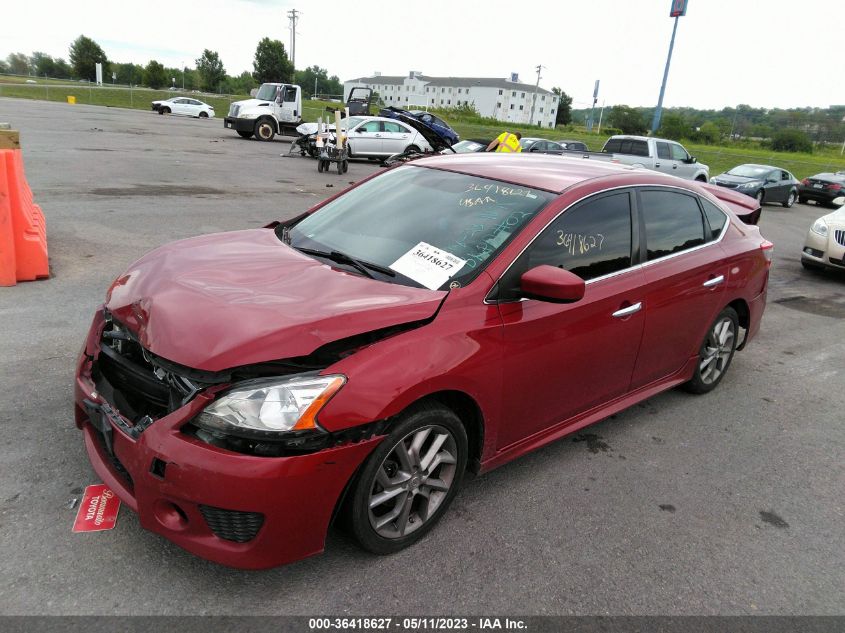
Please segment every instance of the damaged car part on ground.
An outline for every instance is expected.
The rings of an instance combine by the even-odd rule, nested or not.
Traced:
[[[561,157],[466,154],[421,159],[371,177],[291,220],[259,229],[207,235],[166,245],[141,258],[114,282],[93,321],[76,373],[76,417],[95,471],[139,517],[142,526],[207,559],[241,568],[272,567],[322,552],[329,523],[341,514],[362,547],[379,554],[396,551],[423,537],[450,506],[466,469],[482,473],[678,384],[698,394],[714,389],[725,376],[732,358],[758,331],[765,303],[771,245],[734,215],[733,206],[697,184],[648,171]]]

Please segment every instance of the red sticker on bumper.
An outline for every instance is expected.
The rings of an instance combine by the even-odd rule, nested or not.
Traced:
[[[97,531],[113,529],[115,526],[120,505],[120,499],[104,484],[86,486],[73,527],[73,532],[82,532]]]

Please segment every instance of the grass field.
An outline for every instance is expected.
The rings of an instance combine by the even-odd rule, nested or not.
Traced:
[[[150,101],[183,95],[182,91],[157,90],[102,86],[58,80],[37,79],[37,84],[21,83],[20,78],[0,76],[0,96],[65,102],[68,96],[74,96],[77,103],[125,108],[150,109]],[[817,148],[813,154],[775,152],[768,149],[726,144],[718,146],[698,144],[684,141],[683,143],[690,153],[709,166],[711,177],[742,163],[758,163],[771,164],[789,170],[800,179],[820,172],[845,170],[845,160],[838,147]],[[581,140],[592,150],[599,151],[608,137],[604,135],[589,134],[583,128],[570,131],[519,126],[523,134],[556,140],[564,139]],[[449,121],[462,138],[492,139],[504,129],[504,124],[479,123],[451,117],[449,113],[443,113],[444,118]],[[218,95],[202,93],[191,96],[212,104],[219,118],[225,116],[231,102],[249,98],[248,95]],[[326,106],[338,107],[338,103],[304,100],[303,105],[303,118],[307,121],[314,121],[326,112]]]

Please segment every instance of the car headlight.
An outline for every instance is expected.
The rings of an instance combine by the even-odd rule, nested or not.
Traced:
[[[261,113],[239,113],[236,118],[249,119],[254,119],[261,115],[259,114]]]
[[[821,236],[826,237],[828,234],[828,226],[822,218],[818,218],[811,227],[811,231]]]
[[[763,183],[760,181],[751,181],[749,182],[743,183],[737,186],[740,188],[752,188],[760,186]]]
[[[328,375],[256,380],[233,388],[208,406],[194,421],[195,425],[201,428],[245,437],[270,439],[279,437],[280,433],[314,430],[319,429],[316,418],[319,412],[331,398],[345,383],[345,377],[340,375]]]

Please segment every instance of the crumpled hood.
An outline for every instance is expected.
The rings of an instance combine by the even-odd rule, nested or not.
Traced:
[[[178,364],[207,371],[218,371],[238,366],[308,355],[320,346],[346,337],[433,317],[446,293],[382,282],[334,269],[281,243],[272,230],[256,229],[210,235],[174,242],[143,256],[113,283],[107,295],[106,308],[138,337],[142,345],[153,353]]]

